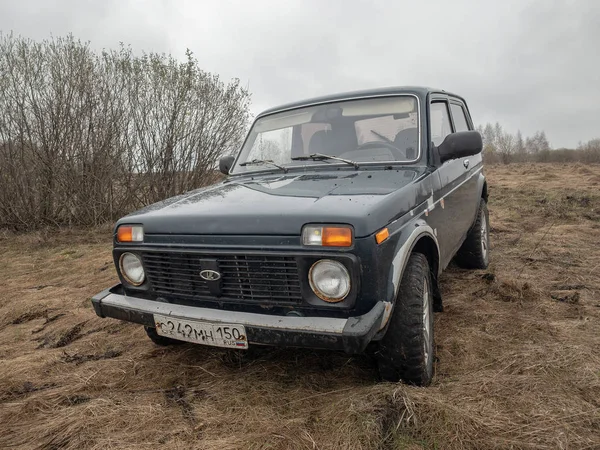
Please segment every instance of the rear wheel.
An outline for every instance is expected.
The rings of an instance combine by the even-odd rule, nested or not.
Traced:
[[[476,219],[459,251],[457,252],[455,260],[460,267],[468,269],[487,269],[489,262],[489,215],[486,201],[482,198],[480,202],[478,214]]]
[[[433,301],[430,269],[427,258],[422,253],[412,253],[409,258],[400,286],[389,327],[384,337],[379,343],[379,348],[376,353],[380,375],[386,381],[403,381],[422,386],[429,385],[433,376],[434,346],[433,317]]]
[[[158,334],[155,328],[151,327],[144,326],[147,336],[157,345],[162,346],[177,345],[184,344],[184,341],[177,340],[162,336]]]

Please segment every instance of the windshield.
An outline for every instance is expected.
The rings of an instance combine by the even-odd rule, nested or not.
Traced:
[[[301,108],[274,114],[257,119],[253,126],[243,147],[232,173],[242,173],[266,169],[274,170],[274,163],[286,169],[292,167],[319,164],[340,164],[339,158],[357,163],[392,162],[412,162],[420,158],[418,104],[415,96],[395,96],[336,102]],[[319,158],[311,158],[310,155],[328,155],[339,159]]]

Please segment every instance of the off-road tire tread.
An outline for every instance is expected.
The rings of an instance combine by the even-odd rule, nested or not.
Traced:
[[[433,370],[429,374],[424,364],[424,360],[422,336],[423,323],[423,288],[424,278],[428,278],[430,298],[433,302],[430,267],[426,256],[420,253],[411,253],[400,286],[397,299],[387,332],[380,342],[378,350],[376,354],[380,373],[383,380],[396,382],[402,380],[408,383],[422,386],[430,384]],[[433,326],[431,332],[431,338],[433,342]]]
[[[161,346],[180,345],[186,342],[158,335],[155,328],[151,327],[144,326],[147,336],[151,339],[154,344]]]
[[[456,255],[455,260],[460,267],[466,269],[487,269],[489,262],[489,215],[486,201],[481,198],[476,219],[468,233],[466,238]],[[485,215],[488,227],[488,261],[486,261],[481,248],[481,222],[482,212]]]

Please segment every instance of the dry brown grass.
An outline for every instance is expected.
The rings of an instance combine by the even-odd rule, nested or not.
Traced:
[[[88,298],[116,280],[110,256],[109,231],[42,233],[18,236],[4,235],[0,243],[0,448],[49,449],[174,448],[228,449],[429,448],[449,449],[470,448],[582,449],[600,448],[600,166],[533,164],[488,168],[493,254],[493,263],[487,272],[470,272],[451,267],[441,279],[446,311],[436,315],[438,370],[433,385],[426,389],[374,381],[377,374],[369,358],[304,350],[260,349],[237,353],[191,345],[163,349],[153,346],[139,326],[95,317]]]

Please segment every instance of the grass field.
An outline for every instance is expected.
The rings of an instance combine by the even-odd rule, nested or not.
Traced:
[[[246,353],[218,350],[189,344],[168,348],[154,347],[140,326],[95,317],[88,298],[117,280],[111,261],[110,229],[22,235],[3,234],[0,243],[0,448],[30,449],[238,449],[338,449],[457,449],[461,448],[600,449],[600,166],[528,164],[490,167],[485,171],[489,179],[492,263],[488,271],[465,271],[452,266],[443,274],[441,285],[446,311],[435,315],[437,353],[436,376],[430,388],[376,382],[376,369],[367,357],[303,350],[255,348]]]

